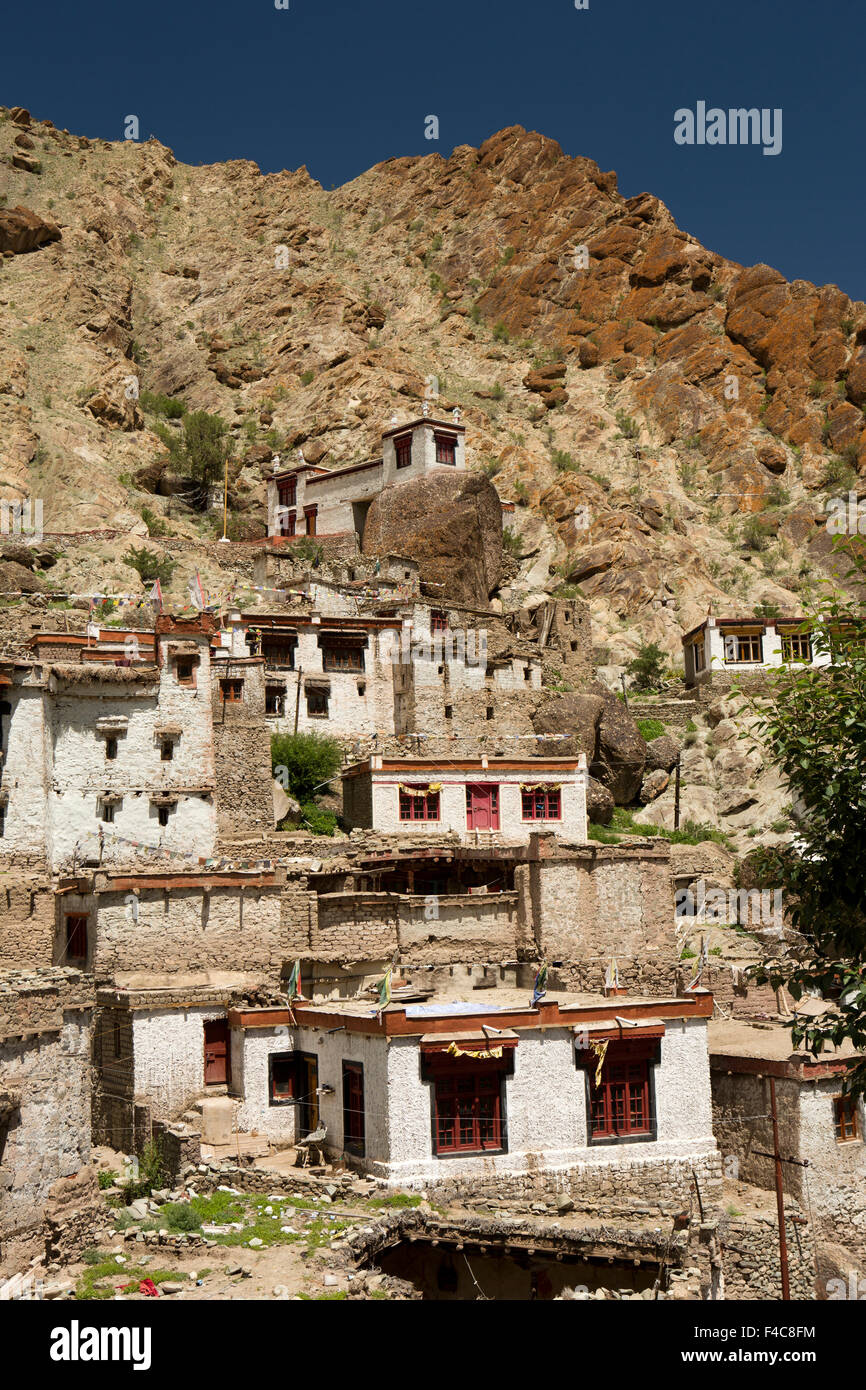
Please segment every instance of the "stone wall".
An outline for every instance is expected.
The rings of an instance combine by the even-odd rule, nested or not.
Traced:
[[[231,659],[213,662],[211,700],[217,815],[217,834],[220,847],[226,837],[246,833],[267,833],[274,828],[273,801],[273,784],[270,753],[270,736],[265,717],[265,676],[263,659]],[[220,681],[238,680],[243,682],[243,699],[236,703],[224,699]]]
[[[318,913],[305,953],[323,961],[357,960],[362,949],[364,959],[390,958],[397,952],[404,965],[515,960],[518,948],[518,896],[514,891],[494,894],[458,894],[428,897],[383,893],[331,893],[318,896]]]
[[[52,965],[55,927],[55,903],[52,885],[45,877],[28,875],[25,871],[3,873],[0,877],[0,959],[4,969],[32,968]]]
[[[70,1220],[74,1212],[88,1208],[95,1194],[95,1173],[89,1168],[91,1137],[90,1108],[90,1031],[94,998],[92,982],[76,970],[47,968],[31,971],[10,971],[0,975],[0,1272],[10,1272],[9,1263],[19,1259],[31,1240],[44,1245],[49,1218]]]
[[[739,1217],[723,1216],[719,1224],[719,1241],[723,1254],[726,1299],[737,1301],[762,1300],[781,1300],[782,1294],[777,1217],[775,1213]],[[816,1274],[814,1239],[811,1227],[796,1205],[789,1200],[786,1204],[786,1230],[789,1264],[790,1294],[793,1300],[814,1301]]]
[[[164,886],[148,887],[146,881],[119,880],[121,887],[113,891],[110,880],[97,888],[92,970],[99,981],[108,981],[119,972],[155,972],[162,975],[210,971],[241,971],[277,981],[286,952],[281,927],[280,898],[283,875],[275,872],[272,882],[252,875],[248,884],[233,882],[223,884],[215,877],[186,886],[181,875],[166,878]]]

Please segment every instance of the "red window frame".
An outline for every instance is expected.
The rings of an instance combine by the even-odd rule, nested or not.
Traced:
[[[526,791],[521,792],[522,800],[522,817],[523,821],[542,820],[561,820],[561,790],[544,791],[540,790]]]
[[[293,476],[278,486],[278,491],[279,505],[285,507],[295,507],[297,498],[297,478]]]
[[[65,959],[70,960],[76,959],[87,960],[87,930],[88,920],[87,915],[71,914],[65,917],[66,950]]]
[[[242,679],[220,679],[220,686],[221,696],[224,703],[239,703],[243,702],[243,689],[244,683]]]
[[[631,1050],[611,1044],[602,1072],[600,1085],[596,1086],[594,1064],[590,1062],[590,1139],[641,1137],[651,1137],[654,1132],[650,1070],[653,1055],[646,1049]]]
[[[411,454],[412,438],[411,433],[394,439],[396,459],[396,467],[399,469],[407,467],[411,465]]]
[[[854,1096],[847,1094],[833,1096],[835,1135],[837,1142],[850,1142],[860,1137],[856,1102]]]
[[[446,613],[438,610],[432,610],[430,623],[431,633],[444,632],[448,630],[448,619]]]
[[[306,535],[311,536],[315,536],[317,532],[317,506],[304,507],[305,531]]]
[[[499,1067],[484,1071],[467,1070],[461,1066],[440,1071],[433,1079],[433,1151],[437,1155],[504,1152],[502,1089],[502,1071]]]
[[[434,435],[437,464],[456,465],[456,436],[436,433]]]
[[[416,821],[438,821],[440,817],[440,792],[422,793],[414,795],[399,790],[399,816],[401,822]]]

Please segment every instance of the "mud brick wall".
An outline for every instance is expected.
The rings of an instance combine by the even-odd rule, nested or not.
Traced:
[[[621,986],[631,989],[651,987],[667,994],[676,988],[677,949],[674,926],[674,895],[668,847],[610,846],[563,854],[551,841],[538,836],[538,860],[515,872],[523,887],[526,920],[532,923],[538,954],[556,964],[559,975],[568,987],[599,987],[611,956],[618,960]]]
[[[268,833],[274,829],[273,802],[273,785],[270,754],[270,737],[265,718],[265,688],[264,663],[262,659],[232,660],[212,662],[212,709],[218,840],[221,846],[224,837],[241,834]],[[243,699],[235,703],[222,699],[220,680],[243,680]]]
[[[629,710],[635,720],[655,718],[666,725],[683,731],[690,720],[700,713],[700,706],[697,699],[643,700],[635,699],[632,695],[629,699]]]
[[[278,980],[285,954],[281,925],[280,901],[281,883],[267,885],[194,887],[142,888],[137,898],[137,921],[130,892],[101,892],[98,899],[93,970],[98,980],[110,980],[116,972],[152,971],[163,974],[212,970],[260,973],[263,977]]]
[[[317,960],[330,961],[390,958],[397,951],[403,964],[410,965],[513,960],[517,953],[519,900],[516,892],[485,895],[460,894],[425,897],[376,893],[342,893],[320,895],[316,928],[310,939],[310,952]]]
[[[4,874],[0,880],[0,959],[4,969],[29,968],[52,965],[55,925],[55,905],[51,883],[41,878],[28,879],[24,874],[11,874]]]

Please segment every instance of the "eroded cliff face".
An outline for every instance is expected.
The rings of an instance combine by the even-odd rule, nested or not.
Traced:
[[[803,587],[827,562],[826,499],[845,494],[866,467],[866,307],[835,288],[788,281],[768,266],[743,268],[695,242],[649,192],[627,200],[591,159],[565,157],[556,142],[516,127],[450,155],[391,159],[330,193],[302,170],[265,176],[249,161],[202,167],[181,166],[163,145],[88,140],[0,108],[0,495],[43,497],[46,531],[69,533],[112,526],[123,534],[67,544],[51,581],[138,591],[141,580],[123,561],[130,539],[161,530],[172,484],[155,416],[129,392],[129,383],[224,416],[237,439],[230,491],[235,533],[252,537],[264,531],[264,482],[274,451],[333,466],[375,456],[389,420],[418,414],[422,398],[438,390],[438,408],[462,408],[469,467],[486,470],[503,498],[517,503],[511,525],[522,546],[520,573],[502,592],[506,609],[563,585],[578,585],[591,602],[600,667],[613,675],[643,641],[657,641],[678,661],[681,633],[707,612],[750,611],[758,602],[797,612]],[[175,497],[167,526],[189,542],[174,582],[178,596],[195,568],[212,588],[228,579],[217,558],[195,548],[213,533]]]

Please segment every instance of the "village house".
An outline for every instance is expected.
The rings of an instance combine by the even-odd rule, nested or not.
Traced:
[[[698,1178],[708,1201],[719,1196],[719,1159],[712,1132],[706,1030],[713,999],[702,990],[671,999],[557,993],[533,1003],[530,990],[500,986],[471,998],[440,991],[418,1003],[392,1002],[379,1013],[373,1001],[294,1002],[291,1009],[237,1007],[231,1011],[233,1088],[239,1101],[238,1122],[288,1144],[323,1125],[326,1150],[396,1186],[488,1185],[499,1196],[539,1186],[580,1193],[582,1201],[638,1200],[662,1210],[675,1210]]]
[[[829,664],[829,653],[815,652],[804,618],[796,616],[772,621],[753,618],[718,618],[710,616],[682,636],[686,686],[699,686],[724,681],[735,676],[745,676],[789,665],[823,666]]]
[[[369,506],[384,488],[411,481],[442,468],[465,470],[465,427],[459,423],[459,410],[450,421],[438,420],[426,416],[393,426],[382,436],[382,458],[331,470],[305,463],[301,454],[298,463],[280,468],[278,462],[268,482],[268,536],[355,534],[360,543]]]
[[[95,1171],[90,1167],[91,1129],[90,1039],[94,999],[93,979],[74,969],[51,967],[0,972],[0,1277],[15,1272],[26,1258],[44,1252],[53,1225],[64,1228],[68,1242],[87,1231],[96,1196]]]
[[[812,1211],[816,1233],[850,1251],[854,1262],[866,1260],[866,1117],[863,1097],[845,1093],[844,1082],[854,1062],[862,1060],[849,1043],[816,1056],[793,1046],[790,1026],[737,1020],[711,1023],[709,1041],[715,1131],[723,1154],[735,1156],[740,1180],[771,1190],[775,1187],[771,1081],[774,1085],[784,1193]]]
[[[411,834],[428,830],[432,824],[466,839],[495,836],[504,843],[527,842],[531,832],[543,828],[553,829],[571,842],[586,843],[586,759],[533,758],[517,759],[481,757],[430,761],[419,759],[388,759],[375,755],[342,771],[344,818],[348,826],[386,833]]]
[[[0,705],[0,735],[3,757],[0,784],[0,861],[63,871],[110,862],[134,861],[151,851],[207,857],[214,853],[219,833],[241,825],[262,830],[272,828],[272,799],[262,658],[242,663],[211,663],[211,641],[217,621],[205,613],[193,619],[158,617],[153,631],[110,629],[93,624],[86,634],[38,632],[33,638],[31,660],[3,662],[0,672],[5,698]]]

